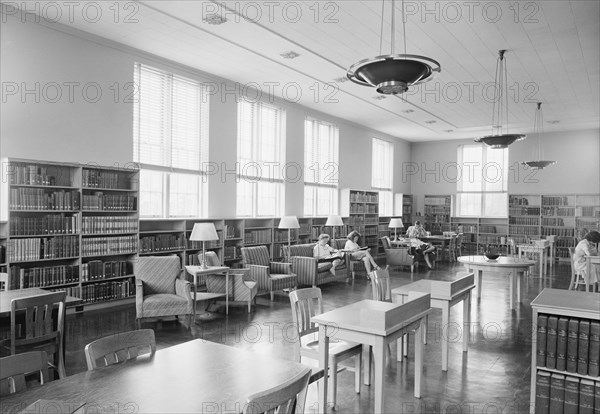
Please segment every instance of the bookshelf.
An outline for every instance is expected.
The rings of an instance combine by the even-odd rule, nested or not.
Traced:
[[[185,237],[186,223],[184,219],[142,219],[139,224],[139,256],[150,255],[160,255],[177,254],[183,258],[186,247]]]
[[[413,224],[413,211],[414,205],[413,196],[408,194],[404,194],[402,198],[402,220],[404,225],[406,229]]]
[[[138,251],[138,168],[121,168],[15,159],[4,159],[2,183],[2,219],[6,221],[0,230],[3,235],[0,242],[5,248],[6,253],[0,268],[8,273],[10,289],[41,287],[53,290],[65,290],[68,295],[81,298],[84,305],[96,304],[129,298],[134,295],[133,264]]]
[[[244,220],[240,219],[226,219],[224,222],[224,231],[223,262],[226,266],[233,267],[241,267],[242,256],[241,255],[241,247],[243,246]]]
[[[4,221],[0,221],[0,273],[6,273],[7,271],[6,266],[7,268],[7,254],[6,256],[7,248],[7,243],[8,223]]]
[[[441,234],[445,231],[450,231],[451,201],[451,195],[425,195],[424,202],[425,213],[423,226],[424,225],[425,229],[433,234]]]
[[[312,218],[298,218],[300,228],[298,230],[298,243],[300,244],[309,243],[313,240],[311,231],[312,229]]]
[[[600,380],[598,365],[600,349],[600,318],[597,293],[552,289],[546,288],[531,302],[532,310],[532,323],[535,329],[532,336],[531,371],[531,387],[530,402],[531,412],[592,412],[594,405],[594,387],[598,388]]]
[[[392,217],[390,216],[379,216],[378,233],[378,245],[377,256],[385,256],[385,251],[382,243],[381,238],[386,236],[392,238],[393,238],[393,230],[389,228],[389,224]],[[401,232],[403,229],[396,229],[396,230]]]
[[[378,192],[372,191],[365,191],[346,189],[341,189],[341,215],[348,218],[348,231],[357,230],[363,237],[363,244],[372,248],[375,252],[378,246],[379,224],[379,196]]]

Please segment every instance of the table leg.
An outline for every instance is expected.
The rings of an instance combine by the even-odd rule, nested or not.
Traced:
[[[470,326],[471,304],[471,292],[469,292],[463,301],[463,323],[464,327],[463,342],[463,352],[468,352],[468,344],[470,340]]]
[[[426,328],[424,323],[424,319],[422,318],[416,330],[415,337],[415,384],[414,395],[416,398],[420,398],[421,394],[422,377],[423,365],[423,332]]]
[[[449,331],[448,333],[449,325],[449,301],[443,301],[442,306],[442,371],[448,371],[448,349],[449,345],[448,340]],[[414,340],[417,341],[417,339]],[[416,352],[416,346],[415,349]]]
[[[481,299],[482,279],[482,275],[483,271],[480,269],[478,269],[476,274],[475,277],[475,281],[477,292],[478,297],[478,301],[482,300]],[[469,271],[472,271],[470,268]]]
[[[514,309],[514,304],[515,276],[515,270],[513,269],[510,274],[509,290],[510,300],[509,299],[510,305],[510,309]]]
[[[385,366],[385,348],[386,344],[382,336],[376,336],[373,347],[374,359],[374,381],[375,385],[374,402],[375,413],[384,413],[384,384],[385,374],[384,370]]]
[[[515,279],[516,289],[517,303],[517,307],[521,300],[521,278],[519,272],[515,269],[514,274],[515,272]]]
[[[319,367],[324,370],[324,376],[322,386],[318,387],[319,391],[319,402],[322,408],[323,409],[319,411],[324,413],[327,412],[327,397],[328,375],[328,358],[329,338],[326,333],[327,325],[319,325]]]
[[[362,349],[363,355],[362,357],[363,361],[363,381],[364,385],[370,386],[371,382],[371,355],[372,353],[371,346],[363,345],[363,351]]]
[[[197,281],[198,277],[196,273],[194,273],[193,278],[193,288],[194,292],[193,309],[193,316],[194,320],[193,323],[196,323],[197,317],[196,313],[197,309]]]
[[[225,274],[226,282],[226,290],[225,288],[226,294],[225,293],[226,302],[226,315],[228,315],[229,294],[229,270],[227,270]]]

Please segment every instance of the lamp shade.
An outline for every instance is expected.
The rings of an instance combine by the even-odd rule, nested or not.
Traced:
[[[337,215],[332,215],[330,216],[329,216],[326,222],[325,226],[343,226],[344,224],[342,220],[341,216]]]
[[[218,240],[219,238],[215,227],[213,223],[195,223],[189,240],[196,241],[203,241]]]
[[[283,229],[296,229],[300,227],[299,224],[298,220],[296,216],[283,216],[280,221],[278,227],[278,228]]]
[[[393,218],[390,220],[389,227],[390,228],[399,228],[404,227],[403,223],[401,218]]]

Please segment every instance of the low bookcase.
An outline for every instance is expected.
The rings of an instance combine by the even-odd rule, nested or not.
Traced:
[[[595,405],[600,404],[600,375],[599,371],[600,343],[600,296],[596,293],[546,288],[531,302],[533,323],[532,338],[531,394],[531,413],[541,414],[552,413],[593,413]]]

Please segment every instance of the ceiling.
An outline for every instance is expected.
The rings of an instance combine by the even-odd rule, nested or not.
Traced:
[[[390,53],[391,0],[385,3],[382,49],[380,51],[382,2],[377,0],[295,1],[171,1],[144,0],[116,2],[75,2],[71,13],[45,10],[34,2],[19,2],[20,7],[52,20],[180,63],[234,82],[239,90],[272,95],[413,142],[476,137],[491,134],[495,69],[498,49],[506,49],[508,80],[510,87],[509,132],[532,133],[536,102],[543,102],[545,132],[598,128],[600,123],[600,2],[587,0],[510,2],[506,1],[405,1],[406,22],[404,38],[401,17],[402,1],[396,1],[396,53],[424,55],[438,61],[443,69],[437,78],[402,95],[381,97],[373,89],[345,81],[347,67],[362,59]],[[300,56],[286,60],[281,53],[294,51]],[[228,20],[220,25],[208,23],[220,16]],[[216,83],[215,95],[228,92]]]

